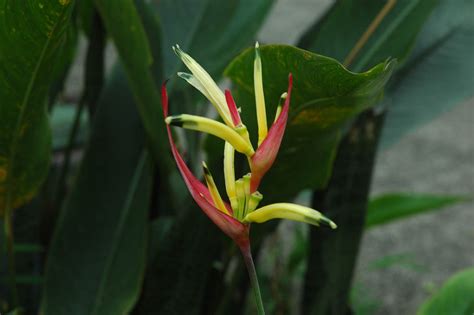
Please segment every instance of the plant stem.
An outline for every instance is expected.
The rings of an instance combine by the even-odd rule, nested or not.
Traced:
[[[74,148],[77,135],[80,125],[82,113],[85,105],[85,95],[83,94],[77,106],[73,124],[70,132],[66,148],[65,147],[63,164],[59,174],[58,182],[57,183],[55,197],[56,204],[60,207],[64,199],[66,192],[66,181],[69,171],[72,154]]]
[[[12,209],[10,203],[7,199],[6,209],[4,219],[4,226],[5,240],[7,252],[8,264],[8,274],[11,293],[12,305],[9,309],[13,309],[18,306],[19,301],[17,288],[16,283],[16,275],[14,245],[13,227],[12,216]]]
[[[388,0],[386,4],[385,4],[377,15],[373,20],[352,49],[345,59],[343,63],[346,67],[350,66],[360,51],[367,42],[370,37],[375,31],[378,27],[387,14],[389,13],[396,3],[397,0]]]
[[[247,244],[240,246],[240,247],[248,273],[253,291],[257,307],[257,311],[259,315],[265,315],[264,307],[262,301],[258,279],[254,263],[251,252],[250,245],[248,242]]]

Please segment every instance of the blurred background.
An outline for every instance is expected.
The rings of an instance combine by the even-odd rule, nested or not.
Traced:
[[[411,108],[404,108],[397,112],[399,124],[412,126],[403,137],[399,137],[401,129],[396,124],[386,125],[386,132],[394,136],[381,142],[376,158],[376,163],[370,193],[371,197],[379,196],[386,193],[401,192],[405,194],[422,194],[464,197],[465,201],[442,207],[436,206],[437,210],[408,217],[401,216],[402,220],[395,220],[369,228],[362,225],[363,237],[358,257],[353,286],[350,294],[354,315],[384,315],[415,314],[422,304],[430,297],[455,273],[474,266],[474,144],[474,98],[465,98],[455,106],[445,106],[437,104],[430,117],[426,118],[427,123],[413,124]],[[115,136],[115,119],[120,116],[111,105],[108,110],[117,117],[102,116],[103,120],[110,123],[112,132],[97,129],[98,139],[95,143],[95,150],[88,151],[88,146],[92,141],[87,142],[89,134],[93,134],[88,116],[85,112],[80,116],[76,138],[69,136],[76,133],[71,129],[74,114],[80,112],[78,104],[83,96],[84,88],[85,69],[94,69],[86,65],[88,50],[93,52],[84,33],[80,32],[74,60],[66,79],[64,89],[55,91],[59,97],[51,102],[60,106],[54,106],[52,117],[53,133],[53,147],[63,149],[55,151],[53,164],[47,181],[40,195],[15,214],[16,233],[19,237],[19,242],[34,242],[30,248],[22,249],[27,254],[21,254],[19,268],[21,272],[19,283],[24,295],[26,314],[35,314],[41,298],[45,296],[52,301],[61,301],[58,294],[64,291],[63,286],[70,286],[66,278],[77,279],[75,272],[68,269],[74,259],[81,256],[81,245],[88,250],[84,264],[79,263],[75,265],[76,271],[86,273],[90,270],[94,271],[101,270],[104,261],[108,262],[108,255],[98,263],[94,260],[98,252],[101,256],[103,249],[108,250],[110,245],[107,233],[101,235],[102,244],[88,247],[85,235],[95,233],[94,228],[102,231],[101,219],[108,222],[115,222],[116,214],[113,209],[101,217],[101,212],[96,210],[108,209],[103,200],[117,200],[112,190],[102,200],[100,193],[91,194],[87,185],[77,185],[79,193],[75,194],[76,178],[80,178],[79,168],[82,157],[91,154],[88,167],[92,166],[94,176],[87,178],[92,183],[101,182],[102,177],[113,180],[115,174],[94,174],[96,165],[100,171],[102,165],[94,160],[100,153],[103,143],[109,141],[106,137],[101,138],[101,131],[108,136]],[[302,310],[307,262],[311,260],[307,253],[319,245],[317,241],[310,244],[311,234],[315,230],[306,225],[282,220],[274,232],[270,227],[257,260],[257,269],[268,314],[285,315],[288,311],[292,314],[305,314]],[[198,235],[188,255],[185,250],[176,249],[176,270],[193,272],[193,265],[185,260],[202,250],[198,241],[212,239],[214,241],[206,243],[209,249],[213,246],[221,250],[209,259],[201,257],[200,264],[196,269],[205,274],[202,278],[197,277],[190,280],[194,285],[187,293],[187,298],[192,297],[196,290],[205,290],[194,284],[205,278],[206,284],[206,296],[201,296],[195,300],[202,304],[195,306],[195,313],[206,314],[207,295],[213,296],[221,293],[219,288],[224,288],[230,298],[218,296],[224,308],[219,307],[220,314],[225,313],[225,308],[241,302],[246,314],[254,314],[252,295],[245,292],[232,295],[235,283],[241,288],[248,289],[244,284],[229,280],[230,276],[239,275],[239,263],[226,238],[219,234],[222,239],[213,238],[216,234],[216,230],[209,230],[210,225],[202,214],[199,219],[196,230],[187,231],[187,226],[179,226],[179,231],[191,234],[197,231]],[[183,217],[195,208],[189,205],[189,199],[182,203],[187,204],[186,212],[178,207],[159,212],[168,206],[166,199],[172,199],[171,194],[160,204],[161,183],[168,183],[168,177],[162,182],[158,171],[154,176],[154,204],[150,204],[143,212],[150,217],[143,216],[143,226],[150,227],[151,237],[143,242],[143,266],[138,266],[142,261],[130,254],[137,269],[130,279],[121,282],[122,271],[103,276],[105,280],[116,276],[112,287],[123,285],[128,288],[135,275],[140,280],[144,272],[145,283],[139,283],[135,289],[136,298],[140,297],[136,308],[131,314],[148,314],[146,306],[148,301],[158,304],[153,295],[147,296],[150,292],[157,292],[153,286],[155,280],[153,270],[162,277],[175,272],[174,267],[164,267],[156,253],[145,253],[148,247],[162,250],[165,253],[174,252],[176,248],[167,248],[167,242],[180,246],[182,240],[188,240],[194,236],[180,238],[173,234],[165,221],[190,224]],[[327,11],[336,2],[333,0],[275,0],[256,37],[261,44],[286,44],[303,46],[301,38]],[[105,52],[105,82],[111,86],[101,97],[101,102],[108,105],[114,94],[116,100],[122,101],[134,111],[132,95],[127,86],[126,75],[123,69],[118,71],[119,58],[114,43],[115,37],[108,31]],[[189,14],[189,12],[174,12],[175,6],[181,8],[182,3],[177,4],[172,1],[161,2],[151,0],[147,1],[136,1],[135,4],[140,3],[142,20],[147,12],[144,8],[150,8],[148,24],[162,18],[158,9],[152,13],[151,8],[157,9],[161,4],[177,16]],[[426,89],[424,83],[430,80],[437,80],[436,85],[440,87],[446,86],[450,89],[457,89],[449,81],[449,77],[425,75],[420,77],[409,73],[406,85],[417,88],[416,94]],[[170,298],[167,294],[174,294],[182,289],[187,289],[187,275],[177,275],[175,284],[167,293],[167,280],[175,281],[172,275],[160,283],[162,291],[157,294],[164,301]],[[59,241],[50,246],[53,231],[59,228],[55,225],[55,221],[62,208],[70,207],[67,228],[61,230],[67,240],[63,244],[60,233]],[[89,198],[92,205],[88,212],[93,226],[90,233],[88,220],[83,220],[77,226],[74,220],[81,216],[81,200]],[[465,89],[459,93],[451,93],[449,97],[458,100],[458,95],[474,95],[474,72],[460,89]],[[93,288],[96,282],[80,279],[67,297],[75,302],[74,292],[88,291],[83,287]],[[169,60],[160,55],[164,52],[158,48],[160,60],[154,66],[155,75],[161,79],[162,71],[160,62],[164,63],[163,68],[170,67]],[[81,300],[74,314],[80,314],[81,310],[87,309],[90,298],[94,299],[95,290],[91,289],[91,293]],[[308,190],[298,194],[297,203],[311,205],[312,192]],[[0,312],[8,307],[2,294],[7,291],[6,287],[0,287]],[[195,109],[194,104],[185,104],[196,98],[193,90],[190,96],[183,92],[184,105],[192,105],[191,110]],[[190,142],[188,149],[198,151],[201,147],[188,140],[198,140],[202,138],[191,136],[185,140]],[[220,26],[210,23],[198,26],[210,33]],[[205,44],[193,43],[195,51],[187,51],[192,55],[199,54]],[[474,41],[467,47],[473,52],[468,69],[474,69]],[[216,9],[220,4],[215,0],[210,14],[222,14],[222,8]],[[52,289],[44,294],[43,285],[45,278],[52,278],[49,285]],[[119,240],[111,246],[128,249],[134,248]],[[430,103],[422,104],[414,102],[414,106],[431,112]],[[179,185],[173,186],[176,174],[170,176],[171,188],[181,193]],[[69,165],[65,166],[65,157],[69,154],[68,149],[72,152],[69,172],[67,172]],[[384,100],[385,104],[391,105],[394,88]],[[67,314],[68,305],[57,308],[57,314]],[[128,266],[129,260],[111,255],[112,258]],[[54,257],[48,261],[54,267],[44,272],[48,255]],[[72,200],[75,195],[79,206],[75,207],[74,200],[68,206],[67,191]],[[170,304],[175,306],[180,303],[179,297],[172,296]],[[83,6],[92,8],[102,1],[90,1]],[[105,35],[103,26],[100,21],[96,27],[101,30],[99,37]],[[173,20],[164,22],[170,31],[174,27]],[[314,53],[328,54],[327,51],[307,48]],[[450,0],[440,1],[440,6],[455,7],[448,4]],[[50,204],[48,194],[59,198]],[[221,83],[226,86],[231,84],[229,79],[224,78]],[[88,22],[94,20],[85,14],[77,20],[84,18]],[[441,69],[440,73],[449,72],[450,63],[446,67]],[[364,6],[365,0],[348,5]],[[429,19],[427,23],[436,24],[436,16]],[[215,50],[219,53],[223,52],[223,47],[216,45]],[[161,39],[165,44],[169,38],[156,38],[156,45]],[[115,223],[110,223],[108,229],[115,231]],[[218,71],[212,75],[219,75],[224,67],[223,63]],[[161,31],[157,22],[152,31]],[[431,5],[436,0],[420,0]],[[64,273],[65,277],[54,274],[58,270]],[[468,16],[474,19],[474,12],[466,12]],[[213,50],[207,57],[207,62],[212,59]],[[380,4],[371,1],[372,9]],[[436,39],[436,44],[443,41],[439,35]],[[129,43],[130,38],[124,37],[122,42]],[[225,56],[226,62],[236,56]],[[333,39],[330,28],[327,38]],[[119,91],[126,91],[122,100]],[[206,112],[205,107],[195,106],[200,110]],[[423,11],[417,18],[424,20]],[[121,296],[111,294],[111,300]],[[345,33],[341,32],[338,36],[344,39]],[[459,50],[449,56],[452,60]],[[312,271],[313,275],[318,273],[315,266]],[[100,16],[97,12],[94,19],[100,20]],[[464,5],[469,1],[457,0]],[[165,235],[170,238],[158,245],[164,239]],[[177,90],[175,96],[179,96],[182,91]],[[430,67],[436,67],[440,64],[431,64]],[[229,7],[241,2],[235,1]],[[453,17],[453,24],[459,22]],[[51,310],[57,305],[50,304]],[[136,138],[142,139],[140,132]],[[314,40],[311,47],[317,46]],[[444,111],[438,116],[441,107]],[[174,263],[173,259],[164,261]],[[209,260],[214,264],[210,268]],[[94,39],[99,42],[104,38]],[[203,104],[203,97],[198,101]],[[198,5],[206,7],[203,2]],[[403,8],[409,6],[405,2]],[[95,203],[94,198],[101,201]],[[121,233],[129,233],[124,229]],[[384,49],[390,48],[389,43]],[[65,171],[62,175],[58,170]],[[423,47],[427,52],[429,47]],[[421,58],[421,64],[426,59]],[[142,59],[141,64],[147,64]],[[405,96],[405,101],[411,98]],[[85,278],[82,273],[79,278]],[[97,306],[102,302],[97,300]],[[97,93],[95,101],[99,99]],[[23,275],[27,269],[27,276]],[[54,85],[51,90],[57,89]],[[470,90],[464,91],[467,86]],[[401,40],[401,45],[406,44]],[[398,78],[392,78],[393,82]],[[148,200],[153,198],[142,198]]]
[[[355,279],[354,300],[361,313],[375,310],[375,314],[414,314],[421,303],[455,272],[474,265],[474,209],[471,201],[371,229],[364,235]],[[470,99],[443,114],[429,123],[417,128],[390,147],[379,151],[370,195],[396,191],[420,193],[433,193],[474,196],[474,99]],[[295,44],[305,30],[333,4],[332,0],[277,0],[258,34],[258,40],[264,44],[272,43]],[[82,74],[87,42],[82,38],[80,53],[67,81],[66,95],[76,99],[82,89]],[[109,70],[116,60],[116,51],[109,41],[106,60]],[[294,223],[283,222],[279,230],[283,236],[288,229],[294,231]],[[474,88],[474,73],[470,84]],[[274,241],[273,246],[280,243]]]

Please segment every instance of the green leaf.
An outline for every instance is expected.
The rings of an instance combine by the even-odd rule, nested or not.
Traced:
[[[417,314],[420,315],[472,315],[474,312],[474,268],[470,268],[453,275],[435,295],[423,304]]]
[[[17,208],[32,198],[47,175],[50,159],[51,136],[46,108],[46,102],[49,86],[53,79],[51,67],[61,62],[57,56],[65,42],[73,2],[68,0],[36,2],[0,0],[0,101],[0,216],[8,208]]]
[[[185,50],[189,51],[195,59],[201,63],[211,75],[221,76],[221,72],[232,58],[240,52],[243,47],[250,45],[275,0],[230,0],[226,1],[214,0],[197,1],[193,0],[163,0],[158,3],[158,11],[163,29],[163,53],[166,77],[174,74],[181,62],[171,49],[172,45],[178,44]]]
[[[386,98],[390,107],[386,118],[386,122],[382,137],[381,145],[385,147],[395,143],[401,137],[421,124],[425,123],[446,112],[451,108],[474,96],[473,84],[474,80],[474,44],[474,2],[470,1],[463,5],[454,0],[450,6],[456,5],[464,9],[468,17],[463,19],[454,14],[460,9],[448,9],[446,4],[439,9],[447,9],[433,16],[436,20],[429,24],[423,33],[416,51],[416,58],[412,59],[398,75]],[[443,13],[450,12],[450,16]],[[446,25],[440,29],[440,25]]]
[[[362,71],[390,57],[405,60],[412,47],[417,35],[425,21],[429,16],[433,8],[437,5],[438,1],[412,0],[414,1],[398,1],[385,17],[356,57],[351,67],[354,71]],[[370,0],[362,2],[355,0],[337,1],[326,15],[306,32],[298,45],[306,49],[334,57],[342,62],[386,3],[386,1]]]
[[[369,228],[411,216],[436,210],[452,205],[469,200],[468,198],[461,196],[426,195],[424,194],[393,194],[393,193],[376,197],[370,201],[367,212],[366,221],[366,228]]]
[[[133,104],[133,98],[127,85],[122,71],[115,71],[103,94],[94,123],[92,135],[74,186],[66,201],[65,206],[58,221],[48,256],[42,305],[42,313],[54,315],[107,315],[124,314],[130,311],[139,295],[146,261],[147,237],[147,220],[150,196],[152,171],[148,160],[144,154],[144,135],[138,114]]]
[[[359,74],[349,72],[336,60],[293,47],[281,45],[268,45],[260,48],[262,58],[265,98],[268,119],[273,119],[280,95],[288,89],[288,73],[293,73],[294,82],[289,115],[286,131],[280,151],[273,167],[264,179],[260,189],[268,202],[268,195],[277,196],[279,200],[284,200],[305,188],[324,187],[331,173],[331,166],[340,136],[345,124],[362,111],[374,105],[382,97],[383,91],[395,65],[393,60],[378,65],[369,71]],[[253,69],[254,49],[247,49],[228,66],[225,73],[238,87],[236,94],[237,103],[242,109],[242,118],[252,136],[256,134],[256,124],[253,85]]]
[[[167,146],[167,140],[165,134],[166,130],[160,105],[161,101],[160,94],[155,81],[152,75],[151,68],[153,61],[152,54],[146,32],[136,8],[133,0],[93,0],[102,18],[108,32],[111,36],[119,53],[136,100],[136,104],[141,117],[147,135],[150,141],[153,155],[164,175],[168,172],[171,161],[168,155],[161,154]]]

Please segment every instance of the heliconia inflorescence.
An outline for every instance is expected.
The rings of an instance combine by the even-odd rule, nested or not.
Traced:
[[[247,128],[241,118],[236,104],[229,90],[222,91],[208,73],[190,56],[181,50],[178,45],[173,47],[174,51],[192,73],[179,72],[178,75],[200,91],[213,105],[222,119],[223,123],[206,117],[184,114],[173,116],[168,116],[168,99],[165,84],[162,88],[162,104],[172,152],[182,176],[194,200],[212,221],[241,247],[248,246],[248,236],[250,223],[254,222],[259,223],[278,218],[299,221],[319,226],[321,224],[336,229],[336,224],[314,209],[290,203],[277,203],[257,208],[263,197],[257,190],[263,177],[273,164],[278,153],[285,130],[289,108],[293,83],[293,75],[289,74],[287,91],[281,95],[275,115],[273,125],[268,129],[262,74],[262,63],[258,42],[255,47],[254,72],[254,84],[258,131],[258,145],[255,151],[251,142]],[[203,161],[203,170],[206,186],[194,176],[185,163],[174,142],[169,125],[204,132],[225,140],[223,164],[224,168],[225,188],[230,204],[223,200],[207,166]],[[235,151],[245,155],[249,163],[250,173],[244,175],[236,180],[234,164]]]

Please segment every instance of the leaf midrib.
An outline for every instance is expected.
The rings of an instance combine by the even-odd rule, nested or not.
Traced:
[[[6,178],[5,182],[6,184],[5,207],[7,211],[11,211],[12,204],[11,206],[13,188],[12,181],[13,177],[11,173],[14,168],[16,153],[19,137],[19,133],[21,125],[24,119],[25,114],[34,85],[37,79],[39,70],[44,60],[46,54],[61,22],[65,13],[69,7],[65,5],[54,26],[53,29],[47,39],[36,64],[30,80],[27,87],[24,98],[23,98],[20,109],[20,113],[14,129],[13,137],[10,151],[8,155],[6,171]]]

